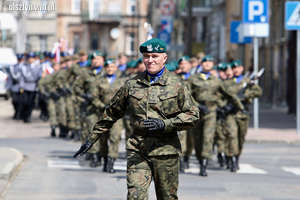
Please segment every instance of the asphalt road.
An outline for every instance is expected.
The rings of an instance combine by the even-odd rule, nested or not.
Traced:
[[[126,164],[124,146],[124,142],[122,143],[120,157],[117,161],[116,165],[117,173],[113,174],[103,173],[101,168],[90,168],[86,162],[72,158],[72,154],[76,151],[81,144],[64,140],[49,138],[49,124],[37,120],[38,112],[34,113],[33,123],[27,124],[11,120],[12,109],[8,101],[0,100],[0,146],[12,147],[17,149],[27,156],[18,173],[6,192],[6,200],[13,200],[111,200],[126,199]],[[246,144],[244,153],[241,159],[241,170],[237,173],[232,173],[228,171],[219,169],[214,160],[212,161],[208,170],[209,177],[202,177],[198,176],[198,164],[194,157],[192,159],[191,168],[184,174],[180,174],[179,191],[179,199],[188,200],[238,200],[300,200],[300,144],[268,143],[261,143],[259,144]],[[149,192],[149,199],[155,199],[155,192],[152,185]]]

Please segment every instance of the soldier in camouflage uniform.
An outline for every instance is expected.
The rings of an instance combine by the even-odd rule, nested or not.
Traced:
[[[57,135],[56,134],[55,130],[58,125],[57,114],[58,116],[57,110],[57,106],[56,101],[57,101],[59,97],[52,93],[51,92],[51,88],[54,88],[56,77],[60,68],[60,67],[59,63],[52,63],[52,64],[54,71],[52,74],[48,75],[41,79],[38,86],[39,90],[43,97],[43,98],[47,99],[47,103],[49,115],[49,119],[51,131],[50,135],[52,136],[50,137],[54,137]]]
[[[244,72],[244,68],[240,61],[236,59],[232,64],[234,76],[235,87],[231,87],[231,90],[237,94],[244,106],[247,112],[242,112],[238,111],[235,116],[236,121],[238,126],[238,137],[239,151],[237,157],[236,155],[237,168],[239,168],[239,158],[242,152],[243,147],[245,140],[249,123],[250,118],[249,113],[249,106],[252,102],[254,98],[259,98],[262,94],[262,90],[260,86],[248,78],[244,77],[243,72]]]
[[[216,130],[216,116],[217,102],[220,97],[229,99],[235,105],[240,109],[243,110],[244,108],[238,98],[228,93],[223,86],[222,82],[216,77],[211,75],[210,71],[214,65],[212,56],[205,56],[202,61],[202,71],[200,74],[196,74],[191,77],[190,82],[191,89],[192,95],[199,105],[199,109],[201,110],[204,115],[203,120],[199,121],[194,131],[196,155],[200,163],[200,176],[207,176],[206,170],[207,166],[207,161],[211,156],[212,152],[213,142]]]
[[[93,105],[91,104],[92,96],[90,92],[90,88],[93,83],[96,79],[100,79],[103,77],[104,73],[103,67],[104,63],[104,59],[103,55],[100,51],[96,51],[89,55],[89,59],[90,67],[81,68],[80,75],[76,77],[76,79],[73,84],[73,91],[75,95],[76,104],[79,108],[80,112],[80,120],[82,129],[81,136],[81,142],[83,143],[86,139],[89,131],[96,121],[94,116],[95,114],[93,109]],[[96,167],[100,165],[99,155],[98,149],[96,152],[93,148],[87,155],[86,159],[91,159],[91,167]]]
[[[103,113],[105,107],[110,101],[115,94],[120,88],[124,83],[124,79],[120,78],[118,71],[117,65],[113,59],[106,59],[104,67],[106,73],[103,78],[95,80],[92,84],[90,88],[90,92],[89,92],[92,96],[92,104],[96,112],[91,116],[93,125],[99,120],[99,118]],[[122,120],[118,120],[112,127],[109,134],[105,134],[100,140],[101,142],[96,144],[92,147],[94,153],[100,152],[100,157],[104,157],[104,164],[103,171],[111,173],[115,172],[113,167],[114,165],[114,161],[118,158],[119,143],[121,139],[121,133],[123,128],[122,124]]]
[[[189,167],[189,158],[192,152],[194,146],[193,143],[193,134],[191,130],[185,130],[178,132],[178,133],[182,147],[182,155],[180,159],[180,172],[184,174],[184,169],[188,169]],[[177,65],[178,67],[175,73],[178,73],[179,77],[180,77],[187,88],[189,88],[189,84],[188,79],[191,75],[190,71],[192,66],[191,67],[190,58],[187,56],[183,56],[178,60]]]
[[[224,166],[224,161],[225,161],[223,153],[224,151],[226,156],[227,166],[231,172],[236,172],[237,168],[236,157],[238,154],[238,144],[237,140],[238,130],[237,124],[234,116],[238,108],[225,98],[220,98],[219,103],[217,111],[217,115],[219,119],[219,123],[221,123],[221,129],[218,133],[219,139],[222,138],[218,142],[218,159],[220,166]],[[232,79],[227,79],[223,81],[224,87],[231,95],[236,96],[236,93],[232,91],[231,87],[234,87],[235,83]],[[231,63],[223,63],[223,70],[220,74],[224,75],[226,70],[231,67]]]
[[[130,119],[133,129],[133,133],[127,141],[127,184],[128,190],[127,199],[131,200],[136,199],[145,200],[149,198],[147,193],[152,179],[154,180],[157,199],[168,200],[178,199],[177,195],[179,163],[179,155],[181,151],[179,138],[176,132],[184,129],[191,128],[198,119],[199,115],[197,107],[193,103],[192,98],[188,90],[177,77],[173,75],[165,69],[164,65],[167,59],[166,48],[166,44],[158,39],[154,38],[140,45],[140,50],[143,55],[143,60],[146,66],[147,71],[126,82],[116,94],[105,109],[104,113],[94,127],[89,136],[88,140],[80,149],[88,149],[102,134],[106,134],[115,122],[119,119],[123,117],[126,112],[130,114]]]

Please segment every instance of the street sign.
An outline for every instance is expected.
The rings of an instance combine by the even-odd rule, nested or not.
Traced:
[[[297,118],[296,120],[297,134],[300,134],[300,1],[295,1],[291,2],[286,2],[285,7],[285,28],[288,30],[297,30],[297,70],[296,81],[297,105]]]
[[[246,23],[268,23],[268,0],[244,0],[243,7],[243,22]]]
[[[285,26],[286,30],[300,30],[300,3],[299,1],[297,2],[286,2],[285,11]]]
[[[269,35],[269,16],[268,18],[269,13],[268,4],[268,0],[244,0],[243,3],[243,14],[244,32],[244,36],[255,37],[268,37]]]
[[[253,42],[251,37],[245,37],[244,34],[243,25],[241,21],[232,21],[230,27],[230,41],[231,43],[244,44]]]

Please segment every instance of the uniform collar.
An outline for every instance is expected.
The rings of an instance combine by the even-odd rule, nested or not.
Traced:
[[[160,77],[156,82],[152,84],[153,85],[160,84],[158,85],[166,86],[168,81],[169,75],[170,74],[168,70],[166,69],[164,69]],[[138,77],[137,82],[144,84],[148,86],[150,86],[151,85],[150,82],[149,77],[147,71],[146,71],[142,73],[142,75]]]

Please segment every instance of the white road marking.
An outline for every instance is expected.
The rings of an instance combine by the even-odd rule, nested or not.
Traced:
[[[70,169],[79,169],[83,170],[90,169],[99,169],[97,168],[92,168],[88,166],[81,166],[78,160],[61,160],[55,159],[57,160],[48,160],[48,162],[47,163],[49,168],[53,168]],[[126,171],[127,167],[127,165],[125,161],[120,161],[116,160],[114,168],[115,170]],[[100,167],[101,169],[103,168],[101,167]]]
[[[282,168],[284,171],[292,173],[296,175],[300,175],[300,167],[282,167]]]
[[[253,165],[247,164],[240,164],[240,168],[237,173],[242,174],[267,174],[267,172],[266,171],[252,166]]]

